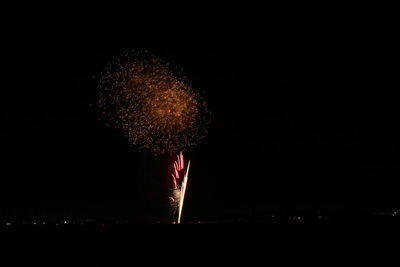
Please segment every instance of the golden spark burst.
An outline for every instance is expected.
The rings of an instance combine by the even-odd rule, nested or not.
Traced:
[[[121,129],[137,150],[150,152],[156,155],[177,151],[196,146],[205,137],[210,121],[210,116],[205,101],[195,92],[186,79],[174,73],[169,64],[152,55],[145,53],[136,53],[130,51],[117,58],[105,68],[99,82],[100,95],[98,104],[109,124]]]

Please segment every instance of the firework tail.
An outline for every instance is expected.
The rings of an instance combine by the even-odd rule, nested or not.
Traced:
[[[184,202],[185,193],[187,184],[189,171],[190,165],[190,160],[188,163],[188,166],[185,173],[181,188],[181,194],[179,206],[178,220],[178,224],[180,224],[182,213],[183,206]],[[183,160],[183,157],[181,153],[181,157]]]

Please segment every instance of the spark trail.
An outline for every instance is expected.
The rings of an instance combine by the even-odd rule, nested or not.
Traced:
[[[180,224],[182,213],[182,212],[184,201],[185,194],[187,185],[189,169],[190,167],[190,160],[188,163],[188,167],[187,167],[183,182],[182,181],[181,194],[179,207],[178,220],[178,224]]]
[[[176,212],[178,212],[178,216],[177,223],[180,224],[181,220],[184,201],[187,185],[189,171],[190,165],[190,160],[185,171],[185,162],[182,151],[177,157],[173,164],[172,179],[172,196],[169,197],[170,201],[171,214],[173,218],[173,221],[175,221]]]

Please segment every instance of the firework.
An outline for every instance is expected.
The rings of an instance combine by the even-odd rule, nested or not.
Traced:
[[[185,172],[185,163],[182,151],[177,155],[177,159],[174,161],[172,175],[172,192],[169,198],[170,202],[170,212],[174,222],[175,220],[176,214],[178,211],[178,216],[177,223],[179,224],[181,220],[183,207],[187,184],[190,165],[190,161],[189,160],[188,165]]]
[[[155,56],[144,53],[127,52],[107,66],[100,79],[99,85],[100,89],[99,106],[109,125],[122,129],[127,138],[137,150],[149,152],[158,155],[168,152],[181,151],[195,146],[205,137],[210,120],[210,114],[207,109],[206,104],[199,95],[192,88],[185,78],[172,69],[169,65]]]
[[[171,68],[169,64],[156,57],[145,52],[137,53],[130,51],[112,61],[105,69],[101,76],[99,83],[100,92],[98,105],[108,125],[121,129],[131,143],[137,150],[159,155],[168,152],[177,152],[196,146],[203,139],[207,132],[211,117],[205,102],[192,88],[185,78]],[[187,184],[190,160],[185,171],[185,160],[181,151],[174,162],[172,176],[172,187],[169,199],[171,215],[174,221],[180,223]]]
[[[186,189],[188,179],[188,175],[190,166],[190,160],[188,163],[188,166],[184,176],[184,179],[182,183],[181,190],[181,194],[179,207],[178,220],[178,224],[180,223],[181,219],[183,206]]]

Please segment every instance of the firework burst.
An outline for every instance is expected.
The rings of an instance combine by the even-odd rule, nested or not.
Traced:
[[[175,73],[169,64],[152,55],[141,53],[127,52],[107,66],[101,77],[99,84],[100,89],[99,106],[109,125],[122,129],[129,140],[137,150],[149,152],[155,155],[178,151],[196,146],[205,136],[210,120],[210,114],[207,109],[206,104],[199,95],[192,88],[186,79]]]

